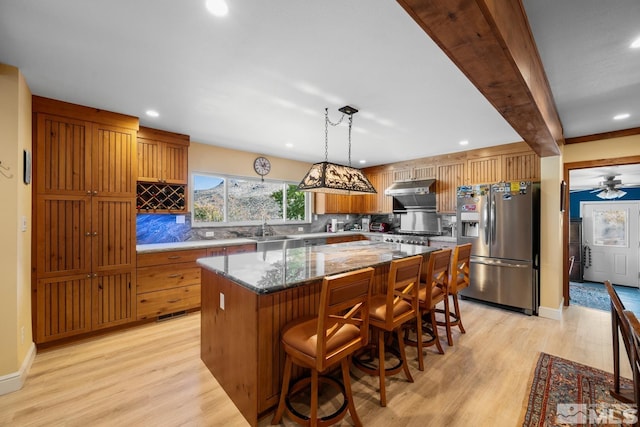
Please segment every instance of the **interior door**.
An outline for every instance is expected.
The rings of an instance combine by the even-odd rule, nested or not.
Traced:
[[[634,201],[632,202],[581,202],[581,214],[583,218],[584,272],[584,280],[595,282],[601,282],[608,280],[615,284],[639,287],[639,230],[640,202]]]

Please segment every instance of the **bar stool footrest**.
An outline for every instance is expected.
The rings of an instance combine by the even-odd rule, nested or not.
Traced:
[[[348,407],[348,400],[345,389],[343,384],[335,379],[325,375],[318,375],[318,382],[326,384],[332,387],[342,394],[343,398],[343,403],[336,411],[328,415],[318,418],[318,426],[328,426],[334,424],[342,419],[346,414]],[[290,388],[289,394],[285,397],[286,412],[297,422],[304,425],[309,425],[310,417],[301,413],[295,409],[291,401],[290,397],[296,395],[306,388],[310,388],[311,382],[311,377],[303,377],[295,382]]]

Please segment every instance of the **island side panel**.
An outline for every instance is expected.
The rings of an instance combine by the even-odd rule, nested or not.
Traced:
[[[286,324],[296,319],[307,316],[316,316],[318,311],[322,281],[317,281],[312,283],[266,295],[259,296],[258,321],[259,332],[258,337],[258,357],[259,411],[262,415],[277,405],[283,374],[285,354],[281,344],[281,332]],[[301,368],[296,368],[293,372],[293,378],[302,376],[304,372]]]
[[[202,269],[201,302],[201,359],[252,427],[257,425],[258,406],[257,389],[257,336],[258,332],[257,321],[257,295],[226,278],[206,269]],[[221,294],[224,294],[224,310],[220,306]]]

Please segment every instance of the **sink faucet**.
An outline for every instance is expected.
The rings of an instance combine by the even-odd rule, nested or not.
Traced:
[[[263,214],[262,221],[263,219],[263,223],[261,227],[262,229],[262,237],[265,237],[267,234],[267,224],[265,216]]]

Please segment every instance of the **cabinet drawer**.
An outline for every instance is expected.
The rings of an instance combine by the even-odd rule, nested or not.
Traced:
[[[207,248],[203,249],[185,250],[171,251],[167,251],[151,253],[139,254],[137,257],[137,266],[142,267],[156,265],[164,265],[172,263],[178,263],[195,262],[198,258],[203,258],[207,256]]]
[[[192,285],[199,285],[201,282],[201,267],[192,267],[192,262],[187,264],[146,267],[137,269],[137,294]]]
[[[192,285],[173,289],[145,293],[137,296],[137,319],[139,320],[157,317],[158,316],[199,307],[201,298],[200,291],[200,285]]]

